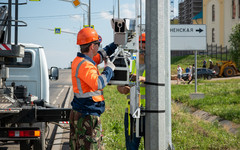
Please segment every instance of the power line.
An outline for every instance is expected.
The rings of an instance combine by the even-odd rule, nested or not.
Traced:
[[[51,15],[47,16],[33,16],[23,17],[19,17],[22,19],[36,19],[34,18],[38,19],[51,18],[67,17],[70,17],[76,15],[84,15],[82,13],[80,14],[74,14],[60,15],[53,15],[49,16]],[[93,14],[94,16],[94,14],[98,15],[102,12],[92,12],[94,13],[90,13]],[[107,12],[112,12],[110,11],[104,11]]]

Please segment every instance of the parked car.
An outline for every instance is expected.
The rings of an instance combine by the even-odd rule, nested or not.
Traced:
[[[202,78],[210,80],[211,79],[215,76],[216,73],[215,70],[204,68],[198,68],[197,71],[197,78]],[[188,73],[184,73],[183,75],[182,73],[182,78],[184,81],[188,81]],[[193,77],[194,79],[194,76]]]

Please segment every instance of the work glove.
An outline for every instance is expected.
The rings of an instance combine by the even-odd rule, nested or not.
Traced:
[[[104,61],[105,65],[105,67],[110,67],[112,70],[113,72],[115,69],[115,65],[111,62],[109,58]]]

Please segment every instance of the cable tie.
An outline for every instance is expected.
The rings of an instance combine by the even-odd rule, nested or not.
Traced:
[[[159,83],[149,82],[145,81],[144,84],[149,85],[164,86],[166,85],[163,83]]]
[[[141,110],[142,112],[149,113],[165,113],[165,110]]]

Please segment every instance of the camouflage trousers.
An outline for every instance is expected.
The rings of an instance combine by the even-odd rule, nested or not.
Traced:
[[[102,145],[102,141],[101,132],[102,132],[101,125],[100,117],[96,116],[89,115],[85,116],[82,116],[82,114],[74,110],[71,110],[70,115],[70,146],[71,150],[96,150],[103,149]]]

